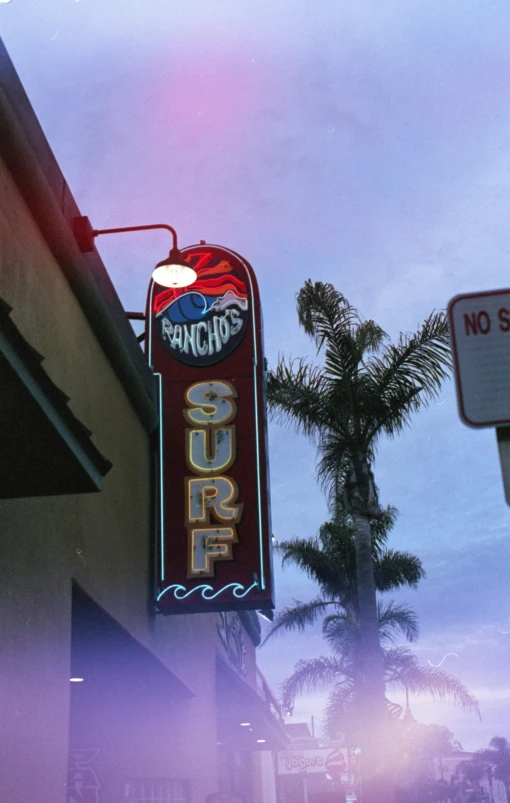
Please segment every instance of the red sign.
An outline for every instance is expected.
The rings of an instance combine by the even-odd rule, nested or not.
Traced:
[[[195,283],[185,288],[166,288],[152,282],[149,289],[147,312],[148,327],[147,348],[149,362],[160,381],[161,397],[160,462],[160,491],[157,600],[160,612],[171,613],[273,608],[271,541],[265,423],[264,370],[261,315],[257,283],[251,266],[235,252],[216,246],[201,245],[181,250],[188,264],[198,273]]]

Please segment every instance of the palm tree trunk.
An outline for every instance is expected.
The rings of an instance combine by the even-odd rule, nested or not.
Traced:
[[[384,706],[384,684],[382,654],[379,638],[379,630],[372,550],[372,540],[369,520],[365,517],[357,514],[352,515],[355,531],[356,567],[360,633],[361,645],[361,655],[367,694],[379,702],[379,706]]]
[[[363,803],[382,803],[392,797],[387,787],[389,781],[382,776],[387,769],[387,762],[384,758],[386,752],[385,723],[386,713],[384,676],[381,649],[380,645],[370,523],[367,517],[353,512],[352,517],[354,523],[360,636],[360,661],[362,669],[361,683],[358,687],[357,706],[360,722],[361,758],[363,777]]]

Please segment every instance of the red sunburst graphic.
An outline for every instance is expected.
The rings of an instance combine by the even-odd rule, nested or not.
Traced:
[[[221,296],[230,290],[241,298],[247,298],[247,290],[243,281],[234,275],[232,267],[228,261],[222,260],[216,265],[209,265],[213,256],[211,252],[205,253],[201,252],[197,254],[187,254],[185,261],[197,272],[197,280],[190,286],[183,288],[165,288],[155,297],[153,305],[153,313],[158,314],[168,307],[175,299],[188,292],[196,292],[208,296]]]

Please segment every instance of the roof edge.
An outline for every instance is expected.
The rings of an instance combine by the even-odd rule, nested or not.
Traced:
[[[81,214],[62,174],[3,43],[0,38],[0,157],[4,160],[32,215],[81,306],[88,321],[140,420],[148,432],[152,432],[157,424],[156,394],[153,374],[146,362],[119,298],[97,250],[85,256],[80,252],[72,230],[72,221]]]

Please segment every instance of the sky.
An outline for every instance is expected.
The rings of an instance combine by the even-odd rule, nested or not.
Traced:
[[[306,279],[331,282],[368,318],[373,318],[393,337],[417,327],[433,309],[443,309],[455,294],[507,287],[510,243],[510,4],[504,0],[277,0],[4,0],[0,4],[0,33],[78,205],[96,228],[166,222],[177,228],[181,246],[204,240],[240,251],[257,270],[264,312],[266,351],[271,368],[280,354],[315,358],[314,346],[298,328],[294,297]],[[422,662],[436,664],[457,675],[479,700],[482,720],[448,705],[415,699],[410,706],[418,720],[447,725],[467,750],[483,747],[493,735],[510,736],[510,603],[507,579],[510,565],[509,510],[505,503],[494,430],[470,430],[459,420],[453,383],[446,382],[438,400],[416,417],[411,430],[381,443],[374,468],[382,503],[396,505],[400,514],[389,545],[420,556],[428,575],[417,590],[392,595],[416,609],[422,634],[414,649]],[[314,445],[270,423],[273,532],[278,540],[314,535],[329,513],[316,481]],[[126,309],[143,310],[149,272],[168,250],[167,234],[153,233],[102,239],[96,243]],[[259,664],[275,691],[299,659],[327,653],[319,630],[270,642],[259,651]],[[315,596],[316,590],[296,569],[276,570],[277,608]],[[311,692],[297,700],[291,722],[320,719],[325,696]]]

